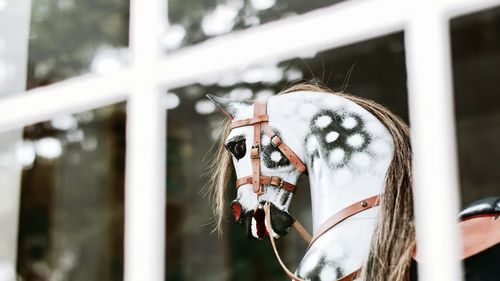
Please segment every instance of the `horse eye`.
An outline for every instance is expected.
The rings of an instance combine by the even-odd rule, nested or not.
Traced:
[[[244,157],[246,153],[246,148],[245,139],[241,139],[243,140],[233,141],[232,141],[226,144],[226,149],[231,153],[232,153],[234,157],[238,160]]]

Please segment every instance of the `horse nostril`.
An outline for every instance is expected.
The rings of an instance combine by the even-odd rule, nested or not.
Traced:
[[[242,208],[240,203],[236,200],[231,203],[231,208],[233,212],[234,217],[236,222],[240,222],[241,212]]]

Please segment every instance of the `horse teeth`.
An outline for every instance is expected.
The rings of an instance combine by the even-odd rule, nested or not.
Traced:
[[[251,229],[252,235],[256,238],[258,238],[257,229],[257,223],[255,219],[256,218],[252,218],[251,223]]]

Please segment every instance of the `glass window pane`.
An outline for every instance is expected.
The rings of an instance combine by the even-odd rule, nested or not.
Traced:
[[[19,231],[17,241],[17,274],[23,280],[123,280],[124,182],[125,146],[125,104],[119,104],[107,107],[71,115],[58,116],[49,121],[31,125],[18,132],[17,140],[10,139],[16,161],[9,164],[19,163],[19,181],[11,183],[20,187]]]
[[[28,89],[49,84],[74,76],[89,72],[102,73],[110,72],[127,63],[129,0],[102,0],[86,1],[64,0],[37,0],[32,2],[32,8],[29,50],[28,81]]]
[[[476,200],[489,196],[499,196],[500,175],[498,171],[500,160],[500,149],[498,145],[500,141],[500,85],[497,80],[500,75],[500,8],[458,18],[451,21],[451,30],[456,119],[462,196],[462,204],[466,205]]]
[[[4,0],[0,4],[0,97],[4,97],[8,95],[16,94],[24,91],[26,87],[26,82],[28,47],[28,39],[30,19],[30,1],[12,1],[7,4]]]
[[[387,107],[404,119],[408,121],[405,57],[402,32],[337,49],[325,51],[308,58],[296,58],[275,64],[265,64],[255,65],[244,70],[222,74],[216,81],[207,81],[168,91],[164,104],[168,108],[167,200],[167,280],[285,280],[286,276],[275,259],[268,241],[247,240],[242,226],[234,223],[228,205],[227,210],[228,220],[223,223],[224,234],[220,240],[211,225],[212,207],[208,199],[202,196],[202,188],[206,183],[211,172],[208,167],[211,146],[216,146],[216,139],[224,116],[205,97],[206,93],[234,98],[246,99],[275,94],[296,83],[303,82],[322,83],[333,89],[373,99]],[[294,230],[277,242],[287,265],[296,269],[307,247]],[[291,212],[311,231],[312,227],[309,190],[306,177],[301,183],[291,205]],[[235,199],[234,178],[227,193],[228,200]]]
[[[169,2],[169,20],[171,24],[167,33],[163,39],[163,46],[168,52],[184,46],[195,44],[214,37],[234,31],[240,30],[272,21],[296,15],[305,13],[312,10],[332,5],[344,0],[335,0],[331,1],[321,0],[299,1],[301,0],[251,0],[247,1],[241,0],[206,0],[202,1],[196,0],[173,0]]]

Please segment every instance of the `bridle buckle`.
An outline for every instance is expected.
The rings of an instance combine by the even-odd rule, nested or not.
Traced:
[[[278,187],[281,188],[283,187],[284,181],[282,178],[279,178],[279,183]]]
[[[259,159],[260,157],[260,145],[254,144],[251,148],[251,158],[254,159]]]
[[[284,180],[281,177],[273,176],[271,178],[271,183],[275,182],[273,183],[276,183],[271,185],[275,186],[279,188],[282,188],[284,184]]]
[[[270,138],[270,142],[276,149],[282,142],[282,141],[280,137],[275,134]],[[274,142],[274,138],[277,138],[276,143]]]

